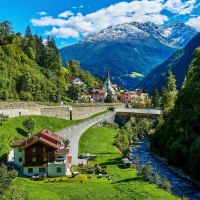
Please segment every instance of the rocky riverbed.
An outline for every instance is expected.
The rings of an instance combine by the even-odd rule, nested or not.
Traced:
[[[191,199],[192,200],[200,200],[200,187],[199,187],[191,181],[190,177],[186,176],[181,170],[178,170],[168,165],[167,164],[164,159],[160,158],[153,154],[149,151],[149,143],[147,139],[137,142],[135,142],[131,147],[132,152],[132,156],[131,158],[134,163],[137,155],[139,156],[141,165],[144,165],[145,163],[150,161],[152,166],[155,171],[156,168],[162,178],[165,174],[172,186],[171,190],[174,195],[182,197],[187,197]]]

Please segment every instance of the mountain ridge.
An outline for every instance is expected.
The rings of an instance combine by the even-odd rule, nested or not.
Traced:
[[[164,86],[166,82],[166,78],[168,75],[168,70],[173,71],[171,72],[175,75],[177,86],[177,88],[180,89],[183,82],[185,76],[188,71],[190,63],[192,62],[193,56],[193,52],[194,52],[196,48],[200,46],[200,33],[199,33],[193,37],[184,48],[179,50],[176,52],[169,58],[164,62],[158,66],[152,69],[149,73],[137,86],[139,86],[145,89],[151,94],[152,94],[154,89],[159,89],[157,90],[161,93],[162,86]]]
[[[177,50],[185,46],[192,37],[197,34],[197,30],[181,22],[172,23],[162,27],[159,26],[150,22],[144,23],[132,22],[108,27],[100,32],[92,35],[84,39],[73,45],[62,48],[59,50],[63,63],[67,62],[71,59],[80,61],[81,67],[85,70],[89,70],[94,75],[98,75],[105,76],[106,69],[109,69],[114,82],[118,84],[122,83],[122,86],[128,89],[133,88],[141,79],[134,79],[129,76],[133,72],[139,73],[145,76],[149,73],[151,69],[165,61]]]

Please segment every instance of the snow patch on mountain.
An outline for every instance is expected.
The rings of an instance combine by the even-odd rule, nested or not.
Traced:
[[[173,22],[167,25],[163,26],[159,26],[151,22],[142,23],[138,22],[132,22],[130,23],[126,23],[113,26],[111,26],[105,29],[98,33],[85,38],[81,41],[78,43],[81,44],[87,42],[103,42],[101,41],[110,42],[119,40],[123,41],[126,40],[130,41],[131,40],[142,40],[150,38],[154,38],[159,40],[162,43],[171,47],[176,48],[183,48],[189,41],[193,36],[197,34],[198,31],[194,28],[187,25],[181,22]]]

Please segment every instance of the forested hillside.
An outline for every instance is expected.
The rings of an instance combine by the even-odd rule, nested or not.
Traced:
[[[191,64],[181,89],[180,89],[176,99],[174,108],[170,109],[164,116],[164,122],[160,123],[159,124],[155,133],[150,136],[150,141],[152,150],[162,156],[166,157],[169,163],[170,164],[183,169],[187,172],[191,174],[196,180],[200,181],[200,170],[199,172],[200,164],[200,150],[200,105],[199,107],[200,98],[200,48],[197,48],[194,54],[194,58]]]
[[[0,100],[8,100],[6,99],[29,101],[43,101],[58,102],[65,97],[67,88],[69,84],[70,77],[78,75],[84,80],[86,84],[94,84],[97,80],[89,73],[91,72],[81,70],[79,62],[71,60],[70,62],[63,67],[59,53],[53,38],[47,37],[44,42],[43,38],[37,34],[33,35],[29,27],[26,28],[24,36],[20,33],[14,33],[11,22],[7,21],[0,22]]]
[[[180,50],[173,54],[170,58],[160,65],[151,70],[150,73],[137,85],[146,90],[151,94],[152,94],[154,89],[157,88],[160,94],[162,88],[166,83],[166,78],[168,74],[169,69],[175,76],[178,90],[180,88],[184,80],[184,78],[187,72],[188,72],[189,66],[193,58],[193,53],[196,48],[200,46],[200,33],[199,33],[195,36],[194,36],[186,46],[186,47]]]
[[[120,41],[104,42],[86,42],[79,44],[80,43],[70,46],[68,46],[59,50],[60,54],[62,58],[63,62],[69,61],[71,59],[75,59],[80,61],[81,65],[84,70],[88,70],[94,75],[98,75],[105,76],[106,69],[109,69],[111,73],[111,79],[115,83],[128,89],[132,89],[141,79],[135,78],[131,78],[132,72],[136,72],[146,76],[150,70],[155,66],[161,63],[174,53],[177,49],[169,47],[163,44],[156,39],[152,38],[145,39],[138,41],[139,40],[121,39]]]

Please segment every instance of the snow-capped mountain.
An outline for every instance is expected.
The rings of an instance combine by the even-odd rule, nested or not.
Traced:
[[[105,41],[109,42],[119,40],[135,40],[147,38],[156,38],[162,43],[171,47],[176,48],[183,48],[189,41],[198,31],[194,28],[187,25],[182,22],[173,22],[165,26],[159,26],[153,23],[149,22],[143,23],[137,22],[133,22],[131,23],[126,23],[113,26],[111,26],[107,28],[96,34],[90,36],[80,41],[80,43],[89,42]]]
[[[76,44],[64,47],[59,50],[64,66],[70,59],[79,60],[81,67],[85,70],[89,70],[94,75],[100,76],[105,76],[106,70],[109,69],[114,83],[120,84],[124,87],[129,89],[134,88],[141,78],[132,78],[131,74],[135,72],[145,76],[151,71],[151,69],[157,66],[169,58],[177,50],[184,47],[198,32],[197,30],[192,27],[188,26],[181,22],[174,22],[164,26],[159,26],[150,22],[145,23],[133,22],[131,23],[126,23],[108,27],[100,32],[87,37]]]

